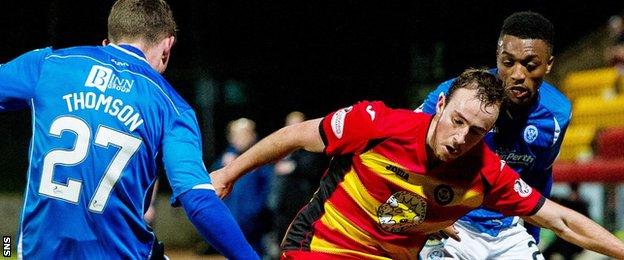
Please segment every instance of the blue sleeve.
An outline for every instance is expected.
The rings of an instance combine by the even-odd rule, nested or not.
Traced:
[[[205,240],[228,259],[260,259],[246,240],[240,228],[233,218],[229,210],[217,196],[213,190],[203,190],[190,190],[180,195],[179,199],[188,217]]]
[[[563,119],[559,124],[560,131],[559,136],[555,142],[553,144],[551,149],[550,150],[548,165],[547,167],[552,170],[552,166],[554,163],[560,152],[561,146],[566,132],[569,124],[569,120],[571,116],[571,110],[568,110],[568,118]]]
[[[438,99],[439,95],[442,93],[446,94],[450,88],[452,84],[452,82],[456,79],[452,79],[446,81],[442,83],[433,91],[429,93],[426,99],[420,106],[416,111],[421,112],[423,112],[429,114],[435,114],[436,110],[436,106]]]
[[[553,144],[548,154],[547,159],[541,166],[540,172],[537,172],[531,175],[541,179],[538,180],[530,180],[531,185],[539,191],[544,197],[549,198],[551,193],[553,181],[552,174],[552,167],[560,151],[561,145],[568,127],[571,110],[566,110],[567,118],[559,118],[557,122],[559,122],[559,135]],[[536,243],[539,243],[540,239],[540,228],[531,224],[525,222],[526,231],[535,238]]]
[[[35,96],[35,90],[39,77],[44,59],[52,51],[49,47],[28,52],[5,64],[0,67],[0,111],[20,109],[28,106],[29,100]]]
[[[172,199],[172,204],[177,205],[176,198],[181,194],[191,189],[204,188],[209,187],[211,183],[209,176],[204,164],[202,157],[201,136],[194,112],[190,109],[180,114],[165,135],[163,139],[162,151],[164,167],[173,192]]]

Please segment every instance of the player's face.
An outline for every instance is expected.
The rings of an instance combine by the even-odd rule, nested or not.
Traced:
[[[528,106],[532,104],[536,98],[538,89],[543,80],[544,76],[549,72],[554,59],[550,54],[549,46],[545,41],[533,39],[521,39],[517,37],[509,35],[505,35],[499,40],[497,52],[497,62],[498,74],[504,85],[506,94],[512,103],[519,106]]]
[[[464,154],[476,145],[493,126],[498,115],[500,106],[497,104],[486,107],[483,104],[476,96],[477,91],[473,89],[460,88],[456,90],[450,100],[446,100],[443,96],[438,100],[436,116],[438,119],[429,142],[428,142],[435,156],[442,161],[448,162],[453,160]]]

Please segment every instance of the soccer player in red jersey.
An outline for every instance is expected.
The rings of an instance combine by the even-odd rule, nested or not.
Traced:
[[[220,196],[228,195],[234,181],[253,168],[277,159],[299,148],[325,153],[333,158],[316,194],[294,219],[282,243],[282,259],[415,259],[429,235],[448,226],[474,208],[484,205],[509,215],[527,216],[525,220],[553,230],[564,239],[581,246],[613,257],[624,258],[624,244],[603,228],[584,216],[550,201],[525,183],[483,143],[482,138],[492,127],[498,115],[503,95],[502,83],[486,70],[466,70],[453,84],[446,97],[440,95],[434,116],[408,110],[390,109],[381,102],[361,102],[330,114],[325,117],[282,128],[259,142],[226,167],[211,174],[212,182]]]

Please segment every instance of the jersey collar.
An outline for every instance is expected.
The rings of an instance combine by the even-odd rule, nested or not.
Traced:
[[[115,49],[140,60],[141,60],[149,65],[149,62],[147,61],[145,56],[143,52],[139,49],[133,46],[125,44],[117,45],[112,43],[107,45]]]

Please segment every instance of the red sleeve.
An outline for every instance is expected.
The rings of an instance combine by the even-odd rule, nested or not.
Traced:
[[[492,179],[496,180],[491,184],[491,189],[486,198],[484,204],[486,206],[495,209],[508,216],[521,216],[534,215],[543,205],[546,199],[538,191],[527,184],[520,178],[520,176],[503,161],[494,156],[493,159],[498,161],[496,169],[489,168],[498,172],[496,177]]]
[[[359,152],[363,151],[371,140],[385,138],[393,134],[391,121],[396,117],[394,112],[391,108],[386,107],[384,103],[378,101],[374,102],[363,101],[349,107],[338,110],[324,117],[320,125],[320,132],[325,146],[325,153],[329,155],[339,155]]]

